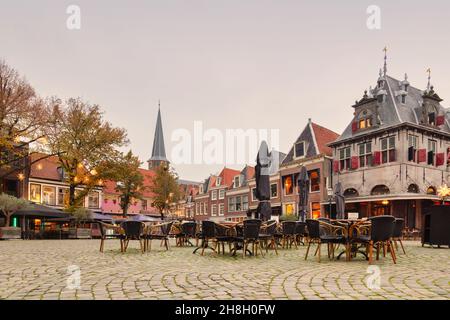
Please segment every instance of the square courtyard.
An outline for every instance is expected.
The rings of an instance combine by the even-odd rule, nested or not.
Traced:
[[[336,300],[369,299],[450,299],[450,249],[422,247],[418,241],[404,241],[407,256],[397,250],[397,265],[393,264],[389,255],[373,263],[380,268],[368,268],[368,263],[361,256],[350,262],[343,259],[330,261],[326,255],[326,246],[322,245],[322,258],[319,264],[312,249],[307,261],[303,260],[307,247],[301,246],[297,249],[280,249],[278,257],[271,249],[265,256],[250,257],[214,255],[209,249],[204,256],[192,254],[194,247],[176,247],[173,242],[169,252],[153,240],[152,251],[141,254],[138,241],[131,241],[127,252],[121,254],[119,240],[106,240],[104,253],[99,252],[100,240],[40,240],[28,241],[0,241],[0,299],[204,299],[332,299]],[[370,277],[380,274],[380,285],[374,287]],[[79,275],[78,280],[72,280]]]

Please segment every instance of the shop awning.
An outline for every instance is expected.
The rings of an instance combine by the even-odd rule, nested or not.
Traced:
[[[440,201],[440,197],[436,195],[420,194],[408,193],[403,194],[394,194],[366,196],[350,197],[346,197],[345,200],[346,203],[350,203],[371,202],[387,200],[389,201],[408,200],[425,200]],[[322,201],[321,204],[325,205],[330,204],[329,201]],[[331,203],[335,205],[334,199]]]
[[[61,210],[54,208],[46,206],[33,203],[26,209],[20,210],[16,212],[13,216],[27,217],[48,218],[66,218],[70,215],[69,214],[64,212]]]

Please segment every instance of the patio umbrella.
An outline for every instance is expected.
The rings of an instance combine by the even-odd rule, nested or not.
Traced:
[[[160,221],[160,219],[159,218],[155,218],[140,214],[139,214],[132,216],[131,220],[135,221],[146,222]]]
[[[66,213],[61,210],[55,208],[49,207],[43,205],[32,203],[27,208],[16,211],[13,216],[39,217],[46,218],[65,218],[70,216],[70,214]]]
[[[271,161],[270,156],[268,149],[267,143],[263,140],[259,149],[256,161],[255,171],[256,187],[256,197],[259,201],[257,209],[258,217],[264,221],[270,220],[272,212],[270,202],[270,182],[269,169]]]
[[[338,182],[335,187],[335,192],[336,212],[336,218],[339,219],[344,219],[345,217],[345,198],[342,191],[342,186],[340,182]]]
[[[309,180],[307,172],[305,167],[303,166],[302,165],[298,178],[297,183],[299,190],[299,220],[304,222],[306,220],[306,216],[308,211],[308,207],[309,185]]]

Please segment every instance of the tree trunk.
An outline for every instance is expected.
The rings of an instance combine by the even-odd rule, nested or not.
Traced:
[[[11,216],[13,214],[9,213],[4,213],[5,215],[5,227],[9,227],[10,226]]]
[[[71,184],[69,188],[69,206],[72,207],[75,205],[75,186]]]

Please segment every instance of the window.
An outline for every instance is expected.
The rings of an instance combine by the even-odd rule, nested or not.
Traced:
[[[320,203],[316,202],[313,202],[311,205],[311,209],[312,217],[313,219],[317,219],[321,216],[320,207]]]
[[[362,129],[366,128],[366,123],[365,119],[361,119],[360,121],[359,119],[359,128]]]
[[[278,196],[277,192],[278,194],[277,190],[278,192],[277,188],[277,184],[275,182],[273,185],[272,183],[270,187],[271,193],[271,198],[275,198]]]
[[[238,196],[236,198],[236,211],[241,211],[242,209],[241,198],[242,197]]]
[[[219,216],[223,216],[224,214],[224,204],[222,203],[220,204],[219,205]]]
[[[211,200],[217,200],[217,191],[215,190],[214,189],[211,193]]]
[[[37,184],[30,184],[30,200],[34,202],[39,203],[41,202],[41,185]]]
[[[216,216],[217,214],[217,206],[216,204],[212,204],[211,209],[211,214],[212,216]]]
[[[242,209],[243,211],[247,211],[248,209],[248,196],[242,196]]]
[[[68,204],[69,200],[69,189],[67,188],[58,188],[58,195],[57,204],[60,206],[64,206]]]
[[[229,212],[235,212],[236,210],[236,198],[234,197],[230,197],[232,198],[229,198],[228,204],[228,208]]]
[[[359,155],[359,166],[362,167],[368,167],[372,165],[372,153],[371,142],[367,142],[358,145]]]
[[[220,186],[221,184],[222,178],[221,177],[217,177],[216,184],[216,186]]]
[[[219,199],[224,199],[225,195],[225,189],[221,189],[220,191],[219,189]]]
[[[434,162],[435,155],[437,148],[437,142],[434,140],[429,139],[428,142],[428,156],[427,163],[430,165],[434,165],[435,161]]]
[[[42,203],[48,205],[56,205],[56,189],[55,187],[45,186],[44,185],[43,190]]]
[[[257,199],[256,192],[256,188],[252,188],[252,201],[256,201]]]
[[[195,206],[195,211],[197,215],[200,214],[200,203],[196,203]]]
[[[428,114],[428,123],[431,125],[435,125],[436,123],[435,114],[436,113],[432,112]]]
[[[401,98],[401,103],[404,104],[406,103],[406,95],[402,95]]]
[[[303,157],[305,156],[305,143],[303,141],[295,144],[295,148],[294,149],[296,158]]]
[[[200,185],[199,188],[199,194],[203,194],[204,192],[203,185]]]
[[[295,204],[293,203],[289,203],[284,205],[284,213],[287,215],[293,215],[295,210]]]
[[[284,187],[285,195],[289,195],[293,194],[294,187],[293,180],[293,176],[291,175],[287,176],[284,176],[283,179],[283,183]]]
[[[204,214],[207,215],[208,213],[208,203],[204,203]]]
[[[416,159],[417,148],[418,142],[418,137],[414,135],[409,134],[408,137],[408,161],[415,161]]]
[[[91,208],[99,208],[99,193],[97,192],[90,192],[88,198],[88,207]]]
[[[395,157],[395,136],[385,138],[381,139],[381,153],[382,163],[394,162],[396,160]]]
[[[317,169],[309,172],[310,186],[310,192],[316,192],[320,191],[320,170]]]
[[[236,188],[240,187],[240,176],[236,176],[235,178],[234,176],[234,188]]]
[[[341,170],[350,169],[350,147],[346,147],[339,150],[340,169]]]

